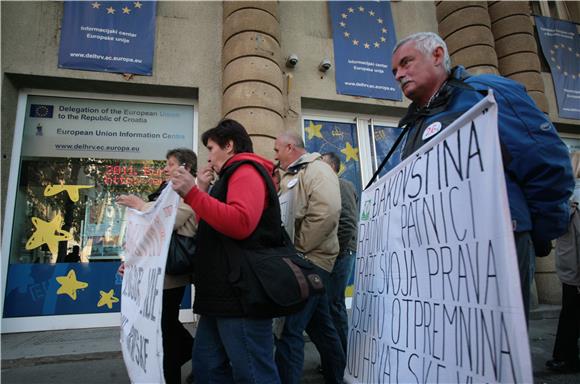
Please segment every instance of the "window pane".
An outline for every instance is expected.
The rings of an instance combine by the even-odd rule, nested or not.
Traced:
[[[361,178],[359,152],[356,128],[356,124],[316,120],[310,120],[304,119],[305,141],[305,145],[308,152],[318,152],[321,154],[328,152],[334,152],[339,156],[341,163],[339,175],[353,183],[360,194],[361,188]]]
[[[123,256],[124,235],[126,230],[125,209],[114,202],[118,195],[132,193],[148,201],[147,195],[155,191],[164,180],[165,155],[169,149],[193,146],[193,106],[42,96],[28,96],[25,111],[22,143],[15,203],[12,213],[13,220],[4,310],[4,317],[12,317],[115,312],[119,312],[121,280],[116,271]]]
[[[381,164],[403,129],[399,128],[386,126],[374,125],[375,152],[377,157],[377,168]],[[393,168],[400,162],[400,154],[402,143],[400,143],[398,147],[392,155],[387,163],[380,172],[380,176],[384,175]],[[369,134],[372,134],[372,129],[369,125]],[[374,171],[376,171],[375,167]]]

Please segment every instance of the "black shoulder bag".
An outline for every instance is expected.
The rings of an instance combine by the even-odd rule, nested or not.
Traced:
[[[278,197],[270,176],[263,167],[253,162],[247,161],[258,170],[266,182],[269,196],[267,209],[271,209],[275,221],[279,229],[279,241],[277,245],[249,248],[234,240],[224,236],[225,248],[229,255],[230,267],[229,281],[238,293],[245,313],[248,317],[271,318],[293,314],[301,310],[311,295],[325,293],[321,277],[317,273],[316,267],[300,253],[296,250],[282,225]]]
[[[170,242],[168,252],[165,270],[165,273],[169,275],[181,275],[193,273],[193,260],[196,246],[195,237],[190,237],[178,234],[177,231],[173,231]]]

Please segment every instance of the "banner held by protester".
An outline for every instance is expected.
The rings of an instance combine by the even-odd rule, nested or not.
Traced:
[[[524,383],[533,382],[528,338],[521,295],[518,270],[497,128],[497,106],[491,94],[467,112],[427,144],[362,193],[352,315],[349,329],[346,380],[352,383],[396,383],[421,382],[438,383],[507,382]]]
[[[121,314],[121,342],[124,361],[131,381],[135,383],[153,382],[164,383],[163,366],[163,349],[161,329],[162,294],[166,260],[180,196],[168,185],[163,191],[151,210],[143,213],[129,208],[125,249],[125,269],[122,287]]]

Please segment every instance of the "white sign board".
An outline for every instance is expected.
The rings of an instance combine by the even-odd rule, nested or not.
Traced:
[[[22,156],[63,157],[73,157],[77,158],[90,157],[114,159],[165,159],[165,155],[168,150],[193,144],[193,106],[108,100],[86,99],[45,96],[29,96],[27,104],[23,138],[27,145],[22,147]]]
[[[294,203],[295,201],[295,189],[291,189],[286,192],[280,195],[279,198],[281,214],[281,220],[291,240],[294,241],[295,219]]]
[[[163,350],[161,330],[162,293],[166,259],[179,201],[177,193],[168,185],[148,212],[141,212],[130,209],[128,213],[128,222],[125,249],[125,270],[122,286],[121,315],[121,341],[123,356],[132,383],[163,383]]]
[[[515,249],[497,129],[497,108],[492,95],[474,107],[436,137],[363,192],[355,276],[355,289],[348,340],[346,380],[353,383],[489,383],[504,382],[533,383],[528,337],[522,302]]]

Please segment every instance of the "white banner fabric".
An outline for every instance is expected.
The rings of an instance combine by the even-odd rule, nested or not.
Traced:
[[[169,184],[163,191],[151,209],[144,213],[129,208],[125,248],[125,270],[122,286],[121,315],[121,341],[123,357],[132,383],[163,383],[163,350],[161,328],[162,292],[167,254],[179,202],[179,197]]]
[[[353,383],[533,383],[528,336],[522,302],[517,262],[497,129],[497,106],[491,94],[467,112],[430,142],[412,155],[362,193],[352,315],[349,327],[346,380]]]

